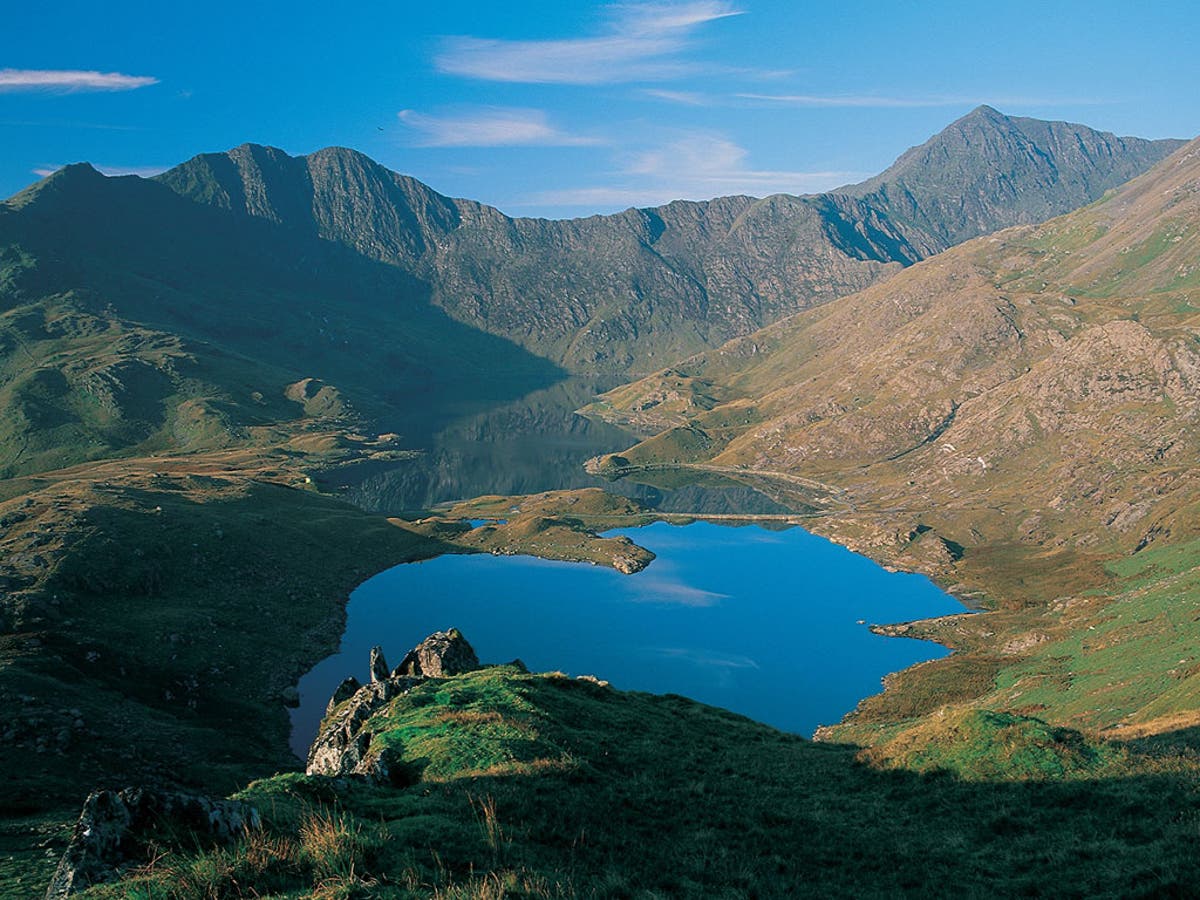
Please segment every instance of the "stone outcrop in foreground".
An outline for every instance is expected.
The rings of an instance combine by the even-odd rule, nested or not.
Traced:
[[[317,736],[308,753],[306,774],[335,776],[360,775],[381,783],[404,783],[406,778],[397,754],[386,747],[371,747],[373,732],[365,725],[395,698],[428,679],[449,677],[481,668],[479,660],[470,644],[456,628],[432,634],[410,651],[397,668],[388,674],[381,647],[372,648],[370,659],[371,682],[361,686],[354,678],[347,678],[334,692]]]
[[[241,801],[217,800],[199,795],[134,788],[118,791],[95,791],[87,798],[69,844],[58,866],[46,894],[47,900],[69,897],[93,885],[117,879],[128,861],[143,859],[145,845],[159,835],[185,831],[216,844],[228,843],[261,826],[260,813],[252,806]]]

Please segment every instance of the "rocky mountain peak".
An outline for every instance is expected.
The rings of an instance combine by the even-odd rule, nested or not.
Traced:
[[[926,234],[938,251],[978,236],[1013,225],[1037,223],[1080,207],[1143,172],[1178,148],[1183,141],[1124,138],[1077,124],[1007,116],[983,104],[921,144],[905,152],[884,173],[843,191],[863,200],[897,224]]]

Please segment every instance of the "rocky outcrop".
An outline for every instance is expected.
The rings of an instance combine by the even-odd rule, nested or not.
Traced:
[[[328,716],[334,709],[339,704],[353,696],[361,687],[360,682],[351,675],[341,682],[332,695],[326,708],[325,715]]]
[[[381,646],[374,646],[370,652],[370,678],[372,682],[377,682],[385,680],[389,677],[389,670]]]
[[[433,633],[407,654],[394,672],[393,676],[438,677],[448,677],[480,668],[480,663],[471,645],[457,629]]]
[[[260,815],[254,807],[240,801],[218,800],[199,795],[134,788],[118,791],[95,791],[87,798],[69,844],[59,864],[46,894],[47,900],[68,897],[93,885],[117,879],[124,867],[141,861],[145,847],[156,835],[184,829],[206,842],[221,844],[228,843],[261,826]]]
[[[423,679],[404,677],[389,677],[360,687],[350,698],[339,703],[331,700],[332,709],[323,720],[317,737],[310,748],[306,766],[306,774],[339,776],[346,775],[364,775],[380,781],[389,781],[391,773],[386,767],[381,769],[378,754],[371,756],[372,731],[366,726],[370,719],[387,706],[392,699],[406,692]]]
[[[624,574],[635,574],[645,569],[648,564],[648,560],[641,556],[631,553],[618,553],[613,555],[612,562],[613,568]]]
[[[410,651],[396,669],[388,674],[382,648],[372,647],[370,659],[371,682],[361,686],[354,678],[347,678],[334,692],[317,736],[309,751],[305,774],[336,776],[359,775],[380,783],[404,783],[405,771],[398,753],[388,747],[372,746],[374,732],[369,724],[372,718],[385,709],[392,700],[429,678],[445,678],[480,668],[480,663],[471,645],[457,629],[432,634]]]

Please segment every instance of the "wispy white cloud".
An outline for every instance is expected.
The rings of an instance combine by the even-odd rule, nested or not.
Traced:
[[[828,95],[739,93],[734,96],[741,99],[767,102],[800,107],[829,108],[909,108],[950,106],[961,105],[965,102],[960,98],[910,98],[867,95]]]
[[[401,121],[420,133],[419,145],[432,147],[557,146],[581,146],[601,143],[599,139],[569,134],[552,125],[544,111],[526,108],[488,107],[451,115],[437,116],[410,110],[401,111],[398,115]]]
[[[118,176],[135,175],[139,177],[148,178],[160,174],[170,168],[169,166],[136,166],[132,167],[118,166],[93,165],[96,170],[107,176]],[[33,169],[32,173],[41,177],[46,177],[61,169],[63,165],[44,165]]]
[[[970,106],[984,103],[996,106],[1049,106],[1087,104],[1091,105],[1102,104],[1109,101],[1096,98],[1087,99],[1036,97],[1016,97],[915,96],[849,95],[738,93],[733,96],[739,99],[799,107],[816,108],[924,108]]]
[[[741,11],[734,8],[728,3],[721,0],[693,0],[689,2],[625,3],[615,4],[610,8],[617,14],[623,28],[633,34],[653,34],[676,29],[684,29],[722,18],[740,15]]]
[[[696,70],[696,66],[679,57],[691,46],[690,33],[704,23],[741,14],[725,0],[694,0],[690,2],[623,4],[609,7],[610,18],[607,33],[593,37],[550,40],[515,41],[464,36],[447,38],[434,60],[439,72],[492,81],[530,83],[595,84],[654,80],[679,77]]]
[[[158,83],[157,77],[135,76],[121,73],[78,70],[34,70],[6,68],[0,70],[0,92],[43,91],[71,92],[78,91],[122,91],[140,88]]]
[[[646,96],[657,99],[688,106],[707,106],[712,104],[713,100],[710,96],[699,92],[656,89],[647,89],[641,92]]]
[[[845,171],[799,171],[758,169],[750,164],[747,150],[725,137],[705,132],[685,134],[664,145],[629,155],[607,184],[543,192],[529,199],[529,206],[583,206],[587,207],[656,205],[678,199],[707,199],[717,196],[735,194],[762,196],[777,193],[799,194],[822,191],[864,177],[864,173]]]
[[[666,578],[651,576],[639,578],[638,590],[634,598],[635,602],[650,603],[658,603],[694,607],[709,607],[717,605],[723,600],[728,599],[729,595],[706,590]]]

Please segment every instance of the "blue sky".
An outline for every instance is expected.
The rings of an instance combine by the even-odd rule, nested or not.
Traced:
[[[0,33],[0,195],[10,195],[62,163],[87,160],[108,173],[154,173],[197,154],[253,141],[300,154],[334,144],[352,147],[449,195],[480,199],[515,215],[569,216],[727,194],[818,191],[869,176],[981,102],[1007,113],[1080,122],[1125,135],[1190,138],[1200,132],[1200,58],[1192,45],[1200,27],[1200,8],[1191,3],[1065,2],[854,2],[814,4],[779,0],[684,0],[672,3],[510,2],[411,2],[159,4],[64,0],[47,11],[32,4],[11,4]]]

